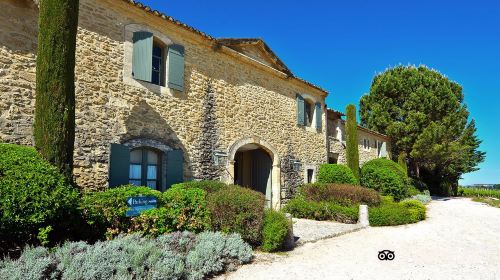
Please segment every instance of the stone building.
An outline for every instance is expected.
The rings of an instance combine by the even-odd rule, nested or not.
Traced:
[[[326,91],[295,76],[268,46],[261,39],[216,39],[170,17],[131,0],[80,0],[80,8],[76,60],[76,134],[74,156],[74,174],[77,184],[87,190],[97,190],[128,183],[164,190],[175,183],[187,180],[216,179],[253,187],[266,195],[268,205],[277,208],[290,197],[298,184],[314,181],[318,165],[328,161],[328,155],[336,151],[331,149],[332,135],[327,134]],[[34,115],[38,9],[32,0],[1,0],[0,6],[0,141],[29,145],[33,144],[32,128]],[[338,161],[342,162],[339,152]]]
[[[328,163],[346,164],[346,151],[345,120],[341,118],[345,115],[340,112],[331,109],[327,109],[327,115],[328,153]],[[387,136],[365,128],[358,125],[358,143],[359,159],[361,167],[366,162],[372,159],[383,157],[390,158],[390,142],[390,138]]]

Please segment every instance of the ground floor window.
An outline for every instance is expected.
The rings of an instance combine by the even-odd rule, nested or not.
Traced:
[[[161,176],[160,175],[160,160],[161,154],[154,150],[147,148],[139,148],[131,151],[130,154],[129,179],[129,183],[134,185],[141,186],[146,186],[152,189],[159,189],[161,185],[160,180]]]
[[[311,183],[313,182],[314,170],[312,169],[307,169],[307,183]]]

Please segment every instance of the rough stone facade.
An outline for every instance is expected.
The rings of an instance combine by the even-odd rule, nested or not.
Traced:
[[[386,157],[390,158],[390,138],[379,133],[358,126],[358,146],[360,166],[369,160],[381,157]],[[345,122],[342,118],[342,114],[338,112],[328,109],[328,125],[327,129],[328,139],[329,161],[335,160],[340,164],[347,164],[346,159],[346,151]],[[386,154],[382,151],[381,153],[381,144],[385,145]]]
[[[85,189],[96,190],[107,188],[110,143],[130,143],[135,139],[149,139],[173,149],[182,149],[184,153],[184,179],[189,180],[205,176],[201,171],[208,157],[200,149],[199,142],[205,139],[226,153],[241,139],[254,139],[267,151],[274,151],[273,172],[273,190],[279,189],[280,199],[286,199],[291,192],[287,191],[291,181],[303,180],[303,171],[298,171],[292,177],[287,170],[285,177],[279,172],[283,165],[289,167],[289,162],[283,161],[293,150],[293,157],[305,165],[316,166],[327,161],[326,112],[322,112],[322,129],[316,130],[297,125],[296,93],[306,93],[324,106],[326,92],[306,82],[288,75],[230,48],[219,46],[209,38],[173,22],[120,0],[80,0],[80,10],[76,60],[76,135],[74,157],[74,171],[76,182]],[[23,144],[33,144],[32,135],[35,89],[35,70],[38,10],[29,0],[0,1],[0,141]],[[130,40],[127,29],[130,25],[142,27],[185,47],[185,87],[183,92],[129,80],[125,70],[130,68]],[[216,124],[216,135],[210,136],[203,132],[208,120],[208,125]],[[224,174],[232,174],[232,163],[230,159],[220,172]],[[207,103],[207,87],[214,93],[209,96],[212,100]],[[272,205],[279,207],[279,200]],[[223,176],[227,181],[231,176]],[[212,107],[207,111],[207,104]]]

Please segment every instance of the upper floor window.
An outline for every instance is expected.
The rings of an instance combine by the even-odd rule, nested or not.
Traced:
[[[302,95],[298,94],[296,95],[297,102],[297,124],[303,126],[310,127],[314,125],[317,130],[321,131],[322,125],[322,106],[320,102],[315,103],[308,99],[306,100]]]
[[[153,46],[152,61],[152,72],[151,83],[162,86],[164,86],[164,53],[164,47],[159,44],[160,43],[155,42]]]
[[[363,146],[364,150],[369,151],[370,149],[370,140],[365,138],[364,140],[363,138]]]
[[[172,44],[168,46],[150,32],[146,31],[138,31],[133,33],[132,76],[135,80],[145,81],[155,85],[163,86],[167,85],[170,88],[181,91],[184,91],[184,70],[185,66],[184,57],[184,47],[180,45]]]
[[[307,100],[304,100],[305,110],[305,126],[311,126],[312,122],[313,122],[313,118],[314,108],[312,103]]]

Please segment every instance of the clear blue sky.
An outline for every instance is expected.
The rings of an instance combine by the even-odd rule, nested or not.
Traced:
[[[359,104],[360,97],[368,91],[374,75],[389,67],[401,64],[423,64],[436,69],[464,87],[465,99],[472,117],[476,119],[479,137],[484,141],[480,149],[487,152],[487,159],[480,167],[480,171],[465,175],[462,184],[484,183],[500,183],[500,128],[500,0],[464,0],[374,1],[370,0],[328,1],[259,0],[255,1],[147,0],[142,2],[206,33],[216,37],[256,37],[264,39],[268,44],[296,75],[322,87],[330,92],[327,102],[329,107],[342,111],[348,103]]]

